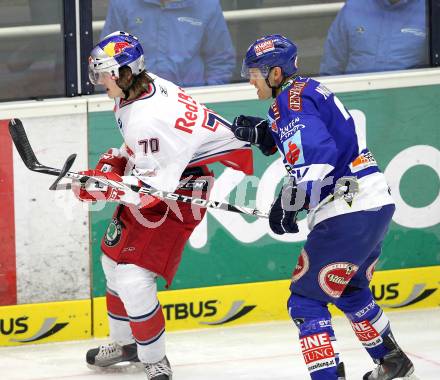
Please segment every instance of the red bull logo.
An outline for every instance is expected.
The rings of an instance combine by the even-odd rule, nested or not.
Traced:
[[[103,49],[106,54],[110,57],[112,57],[121,53],[127,48],[129,47],[133,47],[134,46],[125,41],[120,41],[118,42],[111,42],[106,45]]]

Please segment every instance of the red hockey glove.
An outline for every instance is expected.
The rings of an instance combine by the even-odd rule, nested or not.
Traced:
[[[80,172],[80,174],[95,176],[93,175],[106,177],[104,173],[113,173],[118,176],[114,180],[120,180],[120,176],[124,174],[125,168],[127,163],[127,159],[121,155],[119,149],[115,148],[111,148],[106,152],[101,155],[97,164],[95,170],[89,170]],[[118,195],[111,194],[112,190],[118,190],[109,188],[101,184],[97,181],[89,181],[84,184],[74,181],[72,186],[75,196],[82,201],[89,202],[95,202],[98,200],[109,200],[110,197]]]
[[[84,184],[79,183],[79,181],[73,181],[72,188],[76,197],[82,201],[87,202],[105,201],[122,203],[137,206],[139,209],[152,207],[161,200],[147,194],[140,194],[133,191],[127,191],[104,185],[96,181],[90,180]],[[89,170],[80,172],[79,174],[96,177],[102,177],[117,182],[123,182],[122,177],[113,172],[104,173],[104,172],[97,170]],[[137,180],[137,186],[142,186],[141,182]]]
[[[119,201],[125,193],[124,191],[108,186],[104,185],[97,181],[90,180],[85,183],[81,183],[75,180],[72,184],[72,189],[75,195],[79,200],[87,202],[106,201]],[[105,173],[96,169],[94,170],[88,170],[79,172],[79,174],[84,175],[97,177],[101,177],[118,182],[122,182],[122,178],[118,174],[111,172]]]
[[[109,172],[113,172],[121,176],[124,175],[125,170],[127,163],[127,159],[121,155],[119,149],[115,148],[111,148],[105,153],[101,155],[95,169],[106,173]]]

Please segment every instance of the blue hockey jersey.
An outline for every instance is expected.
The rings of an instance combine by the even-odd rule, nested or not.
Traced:
[[[368,149],[364,140],[357,135],[353,118],[337,97],[321,83],[309,78],[298,77],[286,84],[269,109],[268,115],[271,131],[287,171],[306,192],[310,202],[309,227],[326,218],[346,213],[370,209],[393,203],[385,177],[380,171],[372,154]],[[332,194],[342,185],[344,192],[333,198]]]

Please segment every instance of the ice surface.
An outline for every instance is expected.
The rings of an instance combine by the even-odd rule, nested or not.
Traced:
[[[290,322],[269,322],[269,323],[169,333],[167,339],[168,357],[173,367],[174,373],[173,380],[234,380],[238,379],[261,380],[287,380],[310,379],[300,354],[296,327]],[[95,380],[114,379],[129,380],[146,379],[146,375],[138,370],[113,373],[99,373],[89,370],[85,364],[85,353],[90,348],[95,347],[107,340],[93,340],[0,348],[0,380]],[[396,339],[416,365],[416,373],[421,380],[440,380],[440,308],[426,310],[394,313],[388,313]],[[338,340],[338,346],[342,359],[346,365],[347,379],[359,380],[366,371],[372,369],[374,365],[355,337],[347,321],[343,318],[334,318],[334,326]]]

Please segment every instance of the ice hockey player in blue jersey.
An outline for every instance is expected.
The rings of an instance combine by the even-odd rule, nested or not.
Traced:
[[[387,183],[365,141],[356,131],[353,118],[337,97],[324,85],[313,79],[297,76],[297,48],[293,42],[281,35],[271,35],[259,39],[249,47],[243,62],[242,74],[257,90],[258,99],[274,98],[266,119],[242,115],[235,118],[233,128],[236,136],[257,146],[266,156],[279,151],[287,171],[287,175],[279,195],[272,205],[269,216],[270,229],[277,234],[299,232],[296,221],[299,211],[306,210],[310,231],[292,276],[291,294],[287,303],[289,314],[299,330],[299,341],[312,380],[345,380],[344,366],[334,344],[336,340],[327,304],[332,303],[344,312],[351,324],[356,335],[377,366],[374,370],[365,374],[363,380],[415,379],[413,364],[396,342],[391,331],[389,320],[375,301],[369,286],[395,207]]]

